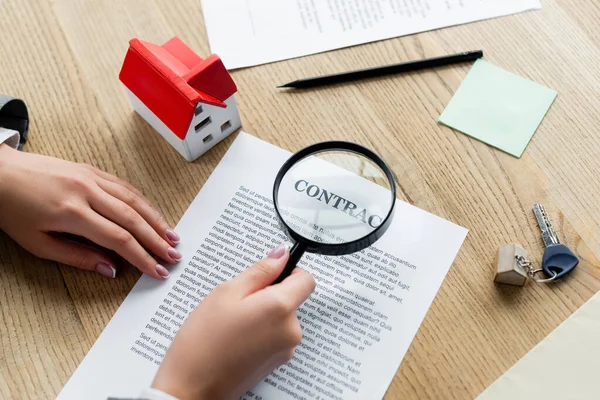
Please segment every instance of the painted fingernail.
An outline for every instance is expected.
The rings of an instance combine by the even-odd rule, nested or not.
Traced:
[[[173,243],[177,244],[180,242],[180,238],[178,234],[171,229],[166,230],[166,234],[167,238],[173,242]]]
[[[114,279],[116,276],[116,268],[110,265],[103,262],[101,262],[96,265],[95,271],[101,275],[109,278]]]
[[[165,279],[169,277],[169,271],[163,266],[159,264],[157,264],[155,268],[157,273],[162,277]]]
[[[168,254],[172,259],[176,261],[180,261],[182,259],[182,255],[180,252],[173,248],[169,248],[168,250]]]
[[[269,258],[278,259],[280,258],[285,254],[286,248],[285,244],[279,244],[278,246],[271,250],[268,254],[268,256]]]

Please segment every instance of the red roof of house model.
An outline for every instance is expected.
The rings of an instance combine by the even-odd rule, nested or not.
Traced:
[[[205,59],[201,58],[178,38],[174,37],[161,46],[132,38],[119,78],[128,89],[134,94],[172,131],[181,139],[185,138],[198,102],[226,108],[225,100],[238,91],[234,82],[218,56],[212,55]]]

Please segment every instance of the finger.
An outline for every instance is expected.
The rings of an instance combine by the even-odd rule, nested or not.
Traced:
[[[107,181],[123,186],[129,190],[145,200],[145,201],[149,203],[140,190],[135,187],[129,183],[115,176],[91,166],[90,165],[90,170],[96,175],[101,178]]]
[[[98,214],[90,208],[86,211],[83,211],[79,222],[74,229],[72,233],[85,237],[100,246],[114,251],[142,272],[147,274],[156,279],[166,279],[169,275],[168,270],[154,259],[137,241],[131,233],[109,220]]]
[[[173,246],[179,243],[180,239],[178,235],[169,227],[161,215],[149,204],[148,200],[139,193],[128,188],[120,184],[106,180],[100,180],[96,182],[100,188],[110,195],[118,199],[132,208],[151,226],[154,231]]]
[[[43,234],[39,243],[39,250],[35,254],[42,258],[47,259],[78,268],[86,270],[94,271],[108,278],[116,278],[116,268],[114,262],[109,258],[96,249],[47,234]]]
[[[267,292],[275,293],[276,297],[283,298],[290,302],[288,306],[292,309],[297,309],[313,292],[316,286],[316,281],[309,273],[299,268],[295,268],[296,272],[292,274],[280,283],[271,287],[264,291],[267,296],[272,294]]]
[[[142,246],[149,250],[155,255],[170,263],[176,263],[181,260],[182,255],[175,249],[149,225],[147,221],[134,209],[120,200],[99,189],[88,200],[93,210],[132,234]]]
[[[282,272],[289,257],[289,252],[284,245],[280,245],[272,250],[269,257],[259,261],[244,271],[228,283],[229,287],[235,291],[241,298],[245,297],[262,289],[272,284]]]
[[[150,222],[160,235],[165,230],[168,239],[172,241],[172,244],[178,244],[180,240],[179,236],[171,229],[168,226],[163,219],[161,214],[143,194],[140,190],[126,181],[115,176],[93,167],[91,167],[92,172],[102,179],[115,185],[123,187],[130,192],[134,193],[141,201],[145,206],[145,212],[140,212],[140,214]],[[160,217],[158,221],[158,227],[151,222],[154,217],[148,209]],[[125,191],[125,199],[118,197],[125,202],[129,204],[127,200],[127,194]],[[150,215],[146,218],[146,214]]]

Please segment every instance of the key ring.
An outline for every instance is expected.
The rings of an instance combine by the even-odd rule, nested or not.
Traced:
[[[529,278],[537,283],[546,283],[553,282],[556,278],[558,274],[552,270],[553,275],[549,278],[539,279],[534,276],[540,272],[544,272],[543,268],[533,269],[531,262],[520,255],[516,255],[515,257],[520,267],[526,270],[527,274]]]

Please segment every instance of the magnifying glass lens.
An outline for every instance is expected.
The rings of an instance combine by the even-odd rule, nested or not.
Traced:
[[[297,161],[284,175],[276,193],[280,216],[283,222],[300,237],[312,241],[331,245],[349,243],[366,237],[379,228],[391,211],[395,200],[388,175],[376,164],[367,157],[349,150],[333,150],[314,153]]]

